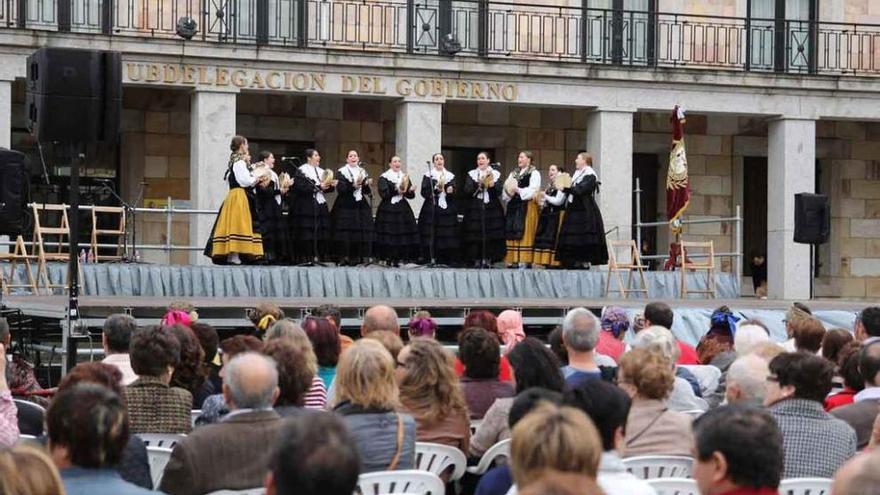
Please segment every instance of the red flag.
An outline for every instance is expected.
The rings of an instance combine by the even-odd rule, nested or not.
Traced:
[[[666,188],[666,209],[671,229],[675,235],[681,233],[681,217],[688,206],[691,192],[688,176],[686,151],[683,132],[683,127],[686,122],[684,109],[677,105],[673,109],[670,121],[673,129],[673,136],[669,158]]]

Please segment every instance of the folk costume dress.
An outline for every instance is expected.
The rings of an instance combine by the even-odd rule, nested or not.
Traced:
[[[415,192],[411,185],[405,194],[400,192],[400,184],[406,174],[400,170],[396,172],[390,169],[379,177],[378,188],[381,201],[376,215],[375,228],[374,254],[377,258],[388,262],[392,264],[396,263],[416,260],[419,255],[419,233],[414,214],[408,200],[415,198]]]
[[[334,246],[338,259],[344,263],[354,263],[362,261],[370,257],[374,226],[373,225],[372,208],[368,200],[371,195],[370,186],[363,182],[359,188],[354,185],[359,178],[365,180],[367,176],[366,171],[361,167],[347,164],[338,170],[337,196],[331,216]]]
[[[229,254],[238,254],[242,261],[254,261],[260,259],[264,253],[262,239],[257,223],[253,194],[248,192],[257,182],[244,158],[239,153],[232,153],[224,177],[229,186],[229,191],[221,207],[204,252],[215,264],[225,264]]]
[[[603,218],[594,197],[599,188],[598,179],[592,167],[588,166],[580,170],[576,170],[572,178],[572,186],[567,192],[566,211],[561,225],[557,243],[557,258],[565,266],[571,267],[586,263],[594,265],[606,264],[608,260],[608,255]]]
[[[446,192],[446,188],[453,184],[455,175],[444,168],[441,172],[433,168],[423,176],[421,186],[421,195],[424,199],[418,220],[419,233],[421,238],[422,258],[430,262],[431,230],[434,224],[434,256],[438,262],[447,264],[457,260],[460,240],[457,212],[454,195]],[[438,181],[444,184],[443,190],[438,192],[436,189]]]
[[[556,248],[561,220],[565,214],[564,208],[567,195],[552,185],[545,192],[545,203],[540,213],[534,245],[535,251],[533,263],[547,266],[560,266],[559,262],[556,258]]]
[[[529,264],[533,262],[534,254],[534,243],[539,215],[537,204],[534,200],[541,184],[540,174],[533,166],[529,166],[524,169],[519,169],[511,174],[517,179],[517,193],[512,197],[508,196],[505,190],[503,197],[508,201],[506,216],[506,227],[507,251],[505,259],[505,264]]]
[[[326,191],[322,191],[319,186],[324,174],[324,168],[308,164],[304,164],[298,167],[294,175],[294,182],[288,194],[289,206],[288,225],[291,239],[289,256],[291,260],[299,262],[312,261],[328,252],[330,233],[330,214],[325,194],[334,191],[332,186]],[[317,238],[317,252],[315,247]]]
[[[282,196],[279,177],[277,173],[271,170],[271,179],[265,186],[257,185],[254,189],[256,210],[260,233],[262,237],[264,254],[264,260],[269,263],[278,263],[286,261],[289,253],[289,238],[284,217],[282,211]]]
[[[503,260],[506,252],[505,217],[501,202],[503,183],[500,179],[501,172],[488,167],[484,170],[474,169],[469,171],[466,177],[463,189],[464,193],[464,217],[463,221],[464,253],[465,260],[469,262],[480,262],[484,259],[489,262],[497,262]],[[489,173],[493,176],[494,186],[488,189],[484,188],[484,181]],[[483,243],[485,239],[485,258],[483,254]]]

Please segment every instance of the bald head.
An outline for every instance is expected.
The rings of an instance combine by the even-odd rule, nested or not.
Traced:
[[[398,321],[398,315],[394,309],[385,305],[379,305],[369,308],[365,313],[361,329],[361,335],[364,336],[375,331],[387,331],[399,335],[400,331],[400,327]]]
[[[278,374],[275,361],[268,357],[254,352],[247,352],[235,356],[225,367],[223,390],[224,397],[231,410],[240,409],[267,409],[272,407],[279,394],[278,381]]]

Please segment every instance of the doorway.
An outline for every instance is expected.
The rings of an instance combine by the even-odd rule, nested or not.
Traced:
[[[767,223],[768,163],[766,157],[743,157],[743,183],[748,185],[743,188],[743,275],[752,276],[751,264],[752,256],[761,255],[766,259],[767,251]]]
[[[655,154],[634,153],[633,158],[633,192],[635,188],[637,179],[641,191],[640,200],[637,205],[637,196],[632,194],[632,213],[633,217],[632,239],[637,239],[635,225],[639,219],[643,222],[650,222],[657,221],[658,207],[658,197],[660,189],[659,178],[659,156]],[[639,248],[642,255],[655,254],[659,252],[657,248],[657,237],[658,229],[654,227],[643,228],[641,232],[642,244]],[[653,260],[649,263],[646,259],[649,268],[653,269]]]
[[[446,168],[456,176],[455,182],[456,188],[462,188],[464,183],[464,177],[470,170],[476,167],[476,157],[480,152],[485,151],[489,153],[490,162],[498,162],[494,148],[476,148],[454,147],[442,147],[442,153],[445,158]]]

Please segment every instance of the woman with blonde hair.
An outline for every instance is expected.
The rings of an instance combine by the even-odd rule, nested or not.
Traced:
[[[468,452],[470,436],[469,412],[454,369],[454,358],[434,339],[414,339],[398,355],[400,386],[400,399],[404,409],[415,417],[417,428],[417,437],[419,441],[443,444],[458,448],[464,453]]]
[[[33,447],[22,445],[18,445],[6,450],[0,451],[0,494],[17,495],[65,495],[65,490],[58,471],[49,456],[43,451]]]
[[[665,402],[674,388],[675,376],[671,360],[658,352],[640,348],[624,353],[619,362],[618,385],[632,397],[632,404],[628,417],[624,441],[624,457],[643,455],[690,455],[694,443],[690,417],[686,414],[669,409]]]
[[[399,407],[399,394],[395,374],[395,364],[391,355],[380,342],[369,339],[360,339],[351,345],[341,357],[336,370],[335,390],[336,404],[334,412],[343,418],[354,438],[362,463],[362,473],[367,472],[414,468],[415,458],[416,423],[412,416],[396,411]]]
[[[557,243],[557,258],[566,268],[578,268],[586,266],[607,264],[608,258],[604,222],[595,197],[598,193],[600,183],[592,165],[592,156],[588,153],[583,152],[578,154],[575,161],[576,169],[572,177],[572,185],[564,191],[567,195],[566,212],[560,226]]]

